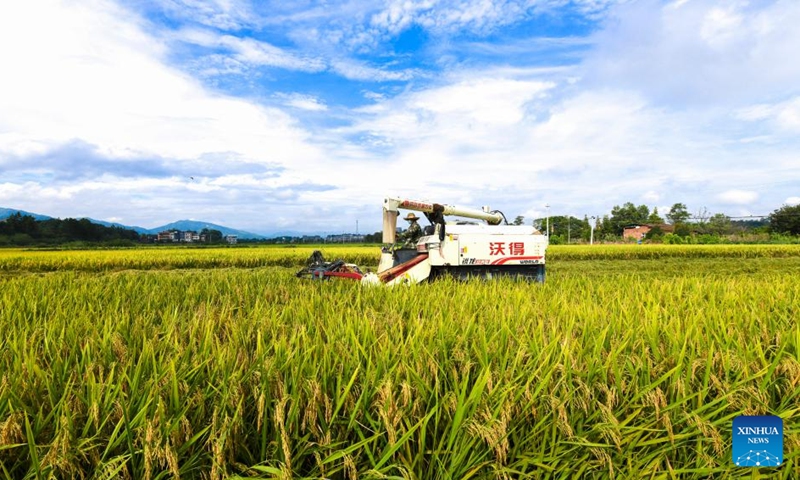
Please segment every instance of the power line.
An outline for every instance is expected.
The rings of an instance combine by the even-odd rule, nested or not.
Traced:
[[[726,218],[731,219],[738,219],[761,218],[765,218],[771,216],[769,215],[758,215],[736,216],[729,216],[725,215]],[[712,216],[704,217],[698,217],[694,216],[688,217],[688,219],[695,220],[707,220],[713,217],[713,214]]]
[[[768,218],[772,216],[772,214],[765,215],[759,215],[737,216],[730,216],[724,215],[728,219],[754,219],[759,218],[764,219]],[[687,219],[696,220],[707,220],[714,217],[713,216],[705,217],[696,217],[692,216]],[[780,216],[800,217],[800,213],[784,213]]]

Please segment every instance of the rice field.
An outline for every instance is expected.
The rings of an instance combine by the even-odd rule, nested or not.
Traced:
[[[405,478],[428,479],[495,478],[797,478],[800,473],[800,358],[800,246],[641,246],[550,247],[547,283],[538,285],[507,281],[441,282],[392,289],[364,288],[355,283],[301,281],[294,277],[312,248],[149,249],[57,252],[0,250],[0,478]],[[774,414],[784,418],[784,465],[778,468],[740,469],[731,462],[731,419],[742,414]],[[323,247],[324,255],[370,266],[378,264],[377,247]]]

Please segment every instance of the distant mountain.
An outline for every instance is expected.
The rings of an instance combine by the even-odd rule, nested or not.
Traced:
[[[183,231],[191,230],[199,232],[204,228],[219,230],[224,235],[235,235],[240,239],[265,239],[265,236],[235,229],[207,222],[187,220],[182,220],[150,229],[137,226],[130,226],[113,222],[91,219],[93,218],[83,217],[93,223],[109,227],[117,227],[125,229],[133,230],[140,234],[156,234],[162,231],[173,229]],[[0,221],[17,213],[33,217],[37,221],[49,220],[55,218],[48,216],[29,212],[22,210],[0,207]]]
[[[16,209],[4,208],[0,207],[0,220],[2,220],[18,213],[24,216],[30,216],[39,221],[51,219],[53,218],[48,216]]]
[[[116,227],[135,231],[140,234],[153,233],[148,229],[137,226],[129,226],[113,222],[109,222],[100,220],[96,220],[91,218],[85,217],[88,220],[93,223],[108,227]]]
[[[199,221],[187,220],[181,220],[148,230],[145,233],[157,234],[159,232],[167,230],[177,230],[184,231],[191,230],[199,233],[205,228],[219,230],[224,235],[235,235],[240,239],[264,239],[264,236],[244,231],[234,229],[211,223]]]

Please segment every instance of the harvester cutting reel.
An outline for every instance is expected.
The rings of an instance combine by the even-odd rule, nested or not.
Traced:
[[[309,258],[307,262],[307,266],[295,275],[300,278],[309,277],[318,280],[326,280],[330,278],[346,278],[354,280],[361,280],[364,275],[357,265],[345,263],[342,259],[331,262],[326,262],[323,255],[319,250],[315,250]]]

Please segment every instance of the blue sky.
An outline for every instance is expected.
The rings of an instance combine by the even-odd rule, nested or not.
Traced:
[[[626,201],[666,210],[675,202],[734,216],[766,214],[783,205],[800,203],[800,32],[799,1],[474,0],[279,2],[165,0],[4,2],[0,9],[0,205],[62,217],[83,216],[149,227],[188,217],[261,233],[279,231],[334,232],[379,230],[383,196],[402,196],[472,207],[489,204],[510,216],[543,217],[547,203],[551,214],[602,215]]]

